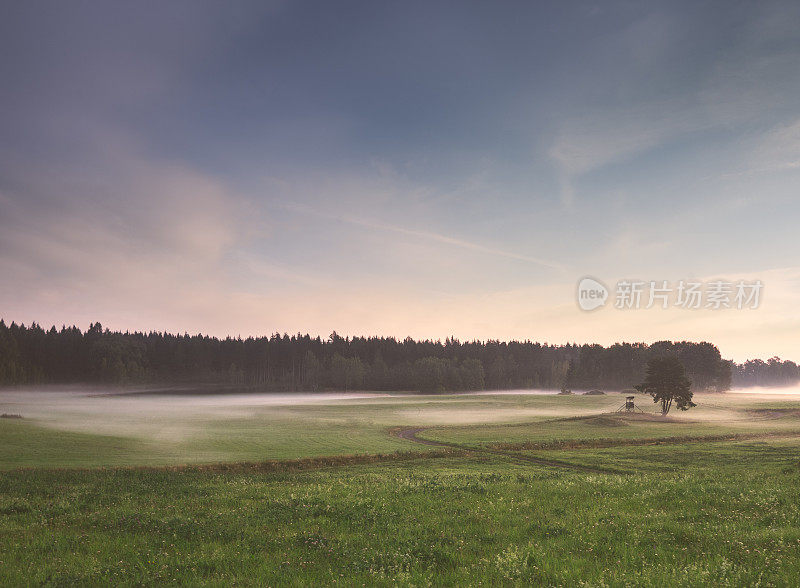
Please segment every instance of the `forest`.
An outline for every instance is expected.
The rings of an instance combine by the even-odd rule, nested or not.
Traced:
[[[268,337],[221,339],[203,335],[111,331],[94,322],[85,332],[74,326],[45,329],[34,323],[28,326],[0,321],[0,385],[88,383],[120,385],[213,385],[266,391],[366,390],[434,392],[491,389],[627,389],[641,381],[648,358],[672,353],[681,359],[695,390],[724,391],[735,385],[783,385],[798,382],[800,370],[795,363],[774,358],[767,361],[752,360],[739,365],[723,359],[717,347],[707,342],[618,343],[607,347],[587,344],[552,345],[527,341],[459,341],[453,338],[439,341],[369,337],[343,337],[334,332],[326,339],[304,335],[274,334]]]

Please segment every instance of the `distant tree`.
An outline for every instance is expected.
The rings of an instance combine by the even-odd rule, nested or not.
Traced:
[[[696,406],[692,401],[691,382],[686,378],[684,366],[678,358],[673,356],[655,357],[647,362],[645,381],[634,388],[639,391],[651,395],[656,403],[660,402],[662,415],[666,415],[674,402],[678,409],[683,410]]]
[[[731,369],[733,373],[733,383],[738,386],[779,386],[796,385],[800,380],[800,366],[790,360],[783,361],[777,357],[773,357],[766,362],[759,359],[749,360],[742,364],[732,364]]]
[[[547,387],[558,388],[562,387],[566,380],[569,369],[569,360],[566,359],[562,360],[551,360],[549,384]]]
[[[303,360],[301,371],[301,385],[304,390],[317,390],[319,386],[320,371],[322,366],[313,351],[308,350]]]
[[[721,360],[716,367],[717,379],[717,391],[725,391],[730,390],[732,384],[733,370],[733,362],[730,360]]]
[[[378,352],[371,366],[369,366],[367,375],[368,383],[368,387],[377,390],[390,389],[391,384],[389,381],[389,369],[380,352]]]
[[[507,387],[507,376],[506,363],[501,355],[498,355],[491,364],[488,371],[487,384],[490,389],[503,389]]]
[[[348,364],[347,359],[335,352],[330,363],[330,375],[334,388],[341,390],[348,390]]]
[[[573,361],[569,361],[568,368],[562,384],[560,388],[561,392],[569,391],[575,386],[576,376],[576,372],[575,365]]]
[[[462,384],[466,390],[482,390],[485,386],[485,378],[483,365],[478,359],[466,359],[461,366],[461,378]]]
[[[0,320],[0,384],[13,384],[17,383],[22,379],[21,368],[20,364],[21,360],[16,340],[12,336],[9,329],[6,326],[3,320]]]
[[[416,361],[414,365],[414,369],[416,376],[416,388],[421,392],[441,392],[445,390],[445,378],[448,367],[448,361],[432,357],[425,357]]]
[[[359,357],[354,357],[347,360],[347,384],[346,389],[363,389],[366,370],[363,363]]]
[[[459,366],[454,362],[445,360],[446,362],[446,371],[444,381],[444,390],[459,391],[464,389],[464,384]]]
[[[366,371],[360,358],[356,357],[352,358],[345,358],[335,352],[331,360],[330,372],[332,383],[336,389],[346,391],[363,388]]]

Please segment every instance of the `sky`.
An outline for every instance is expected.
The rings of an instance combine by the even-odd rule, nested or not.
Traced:
[[[800,4],[796,2],[243,2],[86,2],[2,2],[0,33],[0,314],[5,321],[81,326],[97,321],[110,328],[248,336],[278,332],[432,338],[531,340],[550,343],[678,340],[711,341],[737,362],[752,357],[800,359]],[[614,308],[615,285],[620,281],[762,281],[758,309]],[[609,287],[609,304],[589,313],[578,308],[575,287],[588,275]]]

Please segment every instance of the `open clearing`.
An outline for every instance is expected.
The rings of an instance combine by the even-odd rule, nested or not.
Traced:
[[[89,398],[75,391],[59,397],[52,390],[41,395],[0,392],[0,412],[24,415],[22,419],[0,419],[0,558],[0,585],[78,584],[415,585],[706,585],[794,585],[800,574],[800,398],[790,395],[699,395],[698,408],[666,418],[609,414],[622,403],[622,396],[479,395],[326,397],[298,398],[299,402],[254,397],[108,396]],[[642,409],[653,411],[652,404],[641,398]]]
[[[674,411],[669,422],[609,419],[598,415],[616,410],[624,400],[620,393],[602,396],[522,394],[454,394],[433,396],[373,394],[202,394],[119,395],[93,391],[47,389],[35,391],[0,391],[0,412],[23,415],[23,419],[0,419],[0,469],[28,466],[79,466],[162,465],[306,458],[310,457],[426,450],[424,446],[388,434],[394,427],[426,427],[425,438],[462,444],[520,443],[540,440],[711,435],[792,429],[797,419],[781,409],[797,409],[800,396],[736,394],[697,396],[698,407],[685,414]],[[647,397],[637,401],[648,413],[656,410]]]

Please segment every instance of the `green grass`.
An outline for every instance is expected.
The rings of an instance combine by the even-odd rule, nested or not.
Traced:
[[[22,419],[0,419],[0,470],[23,466],[76,467],[130,465],[158,465],[301,458],[334,455],[366,454],[428,449],[390,436],[386,431],[391,425],[406,421],[403,411],[416,403],[380,403],[370,402],[304,406],[255,408],[241,411],[174,411],[161,415],[156,409],[128,414],[111,409],[94,413],[65,401],[65,406],[37,412],[36,407],[16,409],[26,417]],[[115,399],[99,399],[108,405]]]
[[[445,397],[388,399],[218,414],[131,415],[105,428],[97,416],[73,408],[0,424],[0,559],[0,585],[386,585],[793,586],[800,575],[800,418],[797,402],[718,397],[669,422],[597,415],[617,397]],[[459,453],[388,436],[391,426],[426,427],[421,435],[480,450]],[[547,466],[522,460],[527,456],[620,473],[599,473]],[[138,467],[144,465],[228,462],[226,466]],[[231,464],[236,461],[314,457],[304,461]],[[318,459],[320,455],[362,454],[357,458]]]
[[[586,474],[512,463],[500,458],[443,458],[282,474],[144,469],[76,471],[25,470],[6,473],[0,481],[0,581],[3,585],[42,584],[155,584],[352,585],[472,585],[476,584],[565,585],[793,585],[800,574],[800,474],[796,459],[797,443],[776,444],[700,447],[696,445],[615,450],[611,461],[645,465],[647,471],[626,475]],[[712,459],[722,451],[726,459]]]
[[[556,441],[615,439],[659,438],[764,433],[775,434],[800,430],[800,405],[799,401],[778,403],[749,398],[733,398],[716,396],[698,398],[699,407],[686,412],[672,411],[666,421],[653,413],[628,415],[598,411],[587,415],[584,407],[603,409],[614,402],[596,400],[603,397],[553,397],[583,416],[529,419],[521,422],[463,426],[456,425],[431,427],[419,435],[430,440],[476,446],[484,446],[545,443]],[[636,401],[645,409],[652,409],[643,398]]]
[[[158,445],[133,438],[108,435],[96,435],[85,433],[49,429],[24,420],[13,420],[3,419],[0,423],[0,466],[5,469],[27,466],[46,467],[87,467],[100,465],[109,466],[126,465],[137,462],[145,455],[152,456],[155,461],[159,456]],[[163,461],[167,456],[160,456]]]
[[[24,414],[23,420],[0,419],[0,470],[22,466],[73,467],[132,465],[159,465],[304,458],[320,456],[424,451],[428,448],[386,434],[393,426],[428,426],[422,437],[468,445],[575,439],[624,438],[721,434],[731,431],[789,430],[800,423],[800,418],[789,411],[786,419],[764,411],[753,413],[753,408],[796,408],[798,404],[717,395],[699,399],[699,408],[676,416],[677,423],[623,421],[591,416],[616,409],[622,402],[621,395],[594,396],[408,396],[289,406],[253,406],[205,409],[190,398],[162,400],[160,405],[152,405],[153,397],[84,398],[66,395],[51,395],[43,400],[35,394],[5,402],[0,392],[0,411]],[[644,409],[653,410],[646,398],[640,401]]]
[[[73,466],[158,465],[303,458],[319,456],[382,453],[398,451],[425,451],[426,447],[389,436],[387,432],[391,427],[421,425],[450,427],[496,420],[506,423],[538,422],[560,416],[591,414],[619,404],[617,397],[496,396],[406,396],[290,406],[248,406],[206,410],[189,398],[179,398],[177,409],[168,397],[162,398],[163,405],[152,405],[153,397],[104,397],[87,399],[68,395],[50,395],[43,403],[36,394],[4,404],[0,392],[0,410],[23,414],[23,420],[0,419],[0,470],[21,466]]]

